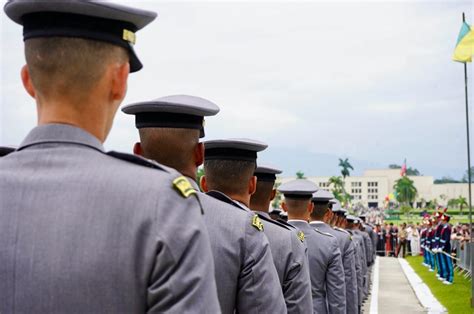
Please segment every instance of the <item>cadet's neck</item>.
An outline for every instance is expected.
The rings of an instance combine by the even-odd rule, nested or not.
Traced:
[[[288,211],[288,220],[298,220],[309,221],[309,215],[307,214],[302,213],[294,212],[290,209]]]
[[[261,204],[257,204],[251,200],[250,203],[250,209],[254,211],[267,212],[268,212],[268,210],[270,203]]]
[[[55,100],[41,101],[37,100],[38,125],[41,125],[55,123],[71,125],[78,127],[88,132],[97,138],[103,143],[106,139],[112,125],[113,121],[118,105],[114,106],[109,104],[93,103],[89,102],[80,104],[72,103],[62,100]]]
[[[240,194],[226,193],[227,196],[233,200],[240,202],[246,206],[249,207],[250,205],[250,195],[246,194]]]

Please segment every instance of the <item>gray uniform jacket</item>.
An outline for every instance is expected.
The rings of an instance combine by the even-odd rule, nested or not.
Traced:
[[[333,228],[327,224],[322,222],[311,222],[310,225],[314,225],[319,230],[323,232],[328,233],[336,237],[341,251],[344,271],[346,298],[346,313],[351,314],[358,314],[358,306],[357,283],[357,277],[355,263],[356,265],[355,256],[355,248],[349,233],[341,229]]]
[[[308,255],[312,288],[313,304],[313,313],[330,313],[332,314],[337,313],[341,314],[346,313],[344,271],[342,264],[341,254],[338,243],[336,238],[328,234],[320,232],[305,221],[295,220],[288,222],[304,233],[308,248]]]
[[[204,213],[204,218],[211,242],[211,247],[214,259],[217,290],[222,313],[280,313],[284,307],[281,291],[272,287],[278,286],[278,277],[275,269],[267,266],[273,263],[270,247],[266,236],[256,227],[252,223],[253,214],[200,192],[198,194]],[[194,180],[189,179],[194,188],[199,191],[198,187]]]
[[[58,124],[48,124],[33,129],[16,152],[0,159],[0,313],[132,313],[155,312],[182,313],[215,313],[220,311],[214,277],[214,268],[210,244],[196,196],[185,197],[185,190],[174,181],[180,174],[129,154],[111,156],[104,153],[101,143],[90,134],[79,128]]]
[[[359,293],[359,298],[361,304],[362,302],[365,297],[365,288],[364,290],[367,271],[367,263],[365,249],[365,243],[363,237],[359,234],[358,234],[356,230],[351,230],[354,243],[356,244],[356,249],[358,257],[360,261],[360,274],[361,278],[359,280],[359,285],[358,289]]]
[[[219,191],[210,191],[202,198],[206,222],[209,232],[216,265],[216,278],[219,291],[219,295],[224,313],[233,313],[233,302],[238,313],[287,313],[286,307],[277,272],[274,265],[271,248],[264,232],[258,230],[257,226],[252,223],[255,215]],[[237,298],[234,302],[230,299],[233,295]]]
[[[311,283],[310,279],[306,245],[304,245],[304,240],[299,239],[295,228],[272,220],[268,214],[263,212],[257,212],[264,226],[264,231],[270,243],[273,259],[280,281],[288,313],[310,313],[313,309],[311,290]]]

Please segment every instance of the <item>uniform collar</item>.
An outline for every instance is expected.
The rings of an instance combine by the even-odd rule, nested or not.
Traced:
[[[310,221],[309,224],[324,225],[326,224],[322,221]]]
[[[93,135],[82,129],[74,126],[63,124],[47,124],[38,126],[31,130],[21,144],[18,150],[21,150],[37,144],[54,143],[64,143],[81,145],[86,146],[103,152],[104,150],[102,143],[95,137]]]
[[[186,176],[186,177],[190,183],[193,188],[197,191],[199,192],[201,191],[196,181],[190,177]]]
[[[267,218],[271,219],[271,218],[268,212],[260,211],[254,211],[257,213],[260,215],[261,215]]]
[[[293,223],[300,224],[305,223],[303,224],[308,224],[308,222],[304,220],[296,219],[290,219],[286,222],[293,224]]]

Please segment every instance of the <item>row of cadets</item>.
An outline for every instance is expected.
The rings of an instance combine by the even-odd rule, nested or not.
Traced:
[[[346,313],[345,280],[341,254],[337,238],[330,234],[318,230],[315,226],[314,222],[318,215],[313,211],[314,205],[311,201],[314,193],[319,189],[313,182],[303,179],[298,179],[282,184],[278,189],[284,196],[284,201],[282,205],[283,210],[288,213],[288,222],[298,229],[303,233],[308,249],[308,256],[312,290],[313,306],[313,313]]]
[[[355,248],[351,235],[346,231],[335,226],[337,217],[333,210],[338,210],[340,207],[340,203],[336,200],[331,192],[321,189],[313,194],[312,201],[314,205],[313,215],[314,219],[311,224],[320,231],[330,234],[337,238],[342,257],[344,272],[346,299],[346,313],[359,313],[358,305],[357,284]]]
[[[351,215],[346,215],[347,225],[347,229],[351,234],[356,247],[356,257],[360,263],[360,271],[358,274],[358,286],[359,306],[361,307],[363,303],[367,297],[365,288],[368,272],[368,267],[365,241],[363,237],[360,233],[359,226],[359,218],[355,216]]]
[[[263,180],[258,187],[254,171],[256,167],[257,153],[266,149],[267,145],[259,141],[244,139],[233,139],[213,140],[202,143],[198,139],[204,136],[204,116],[213,115],[218,112],[218,107],[207,99],[186,95],[175,95],[126,106],[122,110],[128,114],[134,114],[141,141],[135,145],[135,153],[177,169],[192,181],[195,189],[200,190],[195,182],[197,167],[204,163],[205,174],[201,179],[201,188],[205,193],[198,193],[203,207],[204,217],[211,240],[211,246],[216,267],[215,275],[220,305],[223,313],[241,312],[245,313],[255,311],[263,313],[307,313],[312,307],[309,273],[304,243],[297,236],[293,228],[271,220],[261,207],[253,207],[258,213],[251,212],[251,195],[259,189],[258,194],[264,203],[271,200],[273,182],[270,190],[265,190]],[[186,143],[191,143],[190,147],[186,147]]]

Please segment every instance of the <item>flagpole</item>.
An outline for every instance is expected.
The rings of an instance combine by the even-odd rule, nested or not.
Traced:
[[[468,63],[464,62],[464,70],[465,92],[465,97],[466,119],[467,145],[468,174],[468,184],[469,206],[469,217],[470,231],[471,253],[471,263],[470,261],[471,275],[474,268],[474,262],[473,258],[474,252],[473,253],[474,245],[472,227],[472,205],[471,176],[470,147],[470,143],[469,120],[468,92],[467,68],[467,64]],[[474,307],[474,280],[471,280],[471,307]],[[464,24],[465,21],[465,14],[463,11],[462,18]]]

